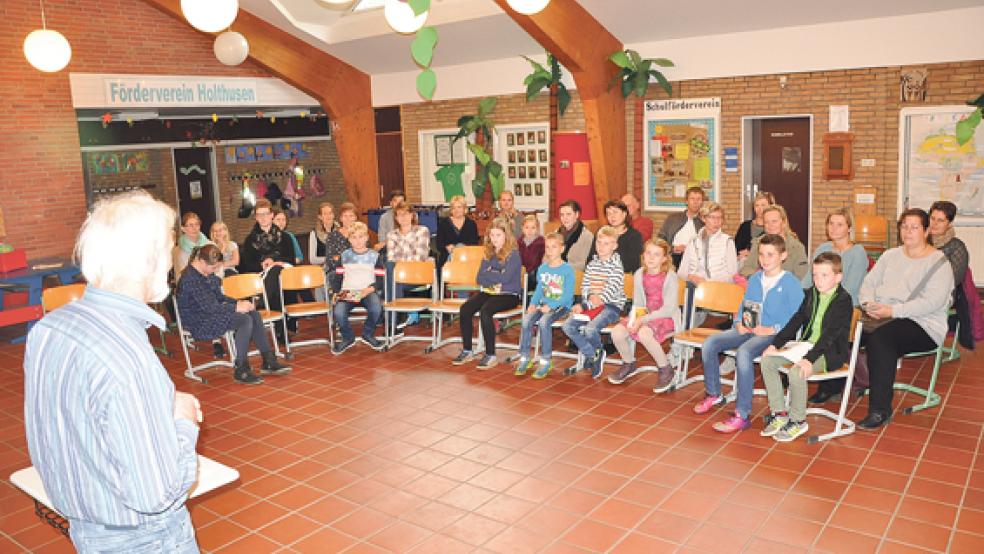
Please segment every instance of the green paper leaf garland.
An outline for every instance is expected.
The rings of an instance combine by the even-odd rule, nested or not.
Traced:
[[[436,74],[429,68],[424,70],[417,76],[416,83],[416,87],[419,95],[427,100],[431,100],[436,89]]]
[[[418,16],[429,10],[430,6],[430,0],[408,0],[408,4],[411,8],[415,16]]]

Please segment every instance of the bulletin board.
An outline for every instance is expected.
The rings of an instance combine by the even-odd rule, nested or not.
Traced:
[[[693,187],[701,187],[709,199],[716,202],[719,197],[720,163],[718,156],[720,149],[720,98],[701,98],[652,101],[645,102],[644,127],[644,210],[676,211],[685,206],[686,189]]]

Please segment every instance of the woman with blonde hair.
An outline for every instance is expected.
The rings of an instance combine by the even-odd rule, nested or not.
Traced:
[[[863,246],[852,242],[850,234],[853,226],[853,219],[848,208],[843,207],[834,210],[827,215],[826,222],[826,233],[829,240],[819,245],[812,255],[810,259],[815,260],[821,253],[828,252],[836,253],[841,257],[843,278],[841,284],[851,296],[855,307],[859,305],[858,299],[861,285],[868,271],[868,258]],[[813,284],[812,272],[808,271],[802,281],[803,289],[811,288]]]
[[[477,226],[473,220],[467,216],[467,206],[465,198],[459,194],[449,200],[450,208],[448,217],[439,219],[436,236],[436,242],[438,253],[437,261],[438,273],[440,275],[440,269],[446,262],[452,252],[459,246],[478,245],[480,241]]]
[[[493,316],[497,313],[516,308],[520,303],[524,292],[521,280],[522,265],[515,238],[512,233],[512,221],[502,218],[496,218],[489,227],[484,244],[484,258],[479,267],[476,278],[480,291],[467,300],[460,308],[460,326],[463,349],[451,363],[461,365],[473,359],[476,355],[472,349],[473,316],[478,312],[485,346],[485,354],[476,368],[485,370],[494,367],[497,363],[495,352],[496,335]]]
[[[228,227],[223,221],[216,221],[210,228],[209,238],[219,249],[223,256],[222,266],[216,271],[216,275],[221,279],[225,276],[238,274],[235,268],[239,263],[239,251],[237,243],[231,239]]]
[[[785,242],[787,257],[782,264],[782,269],[790,272],[802,281],[810,269],[810,263],[804,246],[789,226],[788,219],[785,209],[780,205],[772,205],[763,210],[763,224],[766,235],[770,234],[782,236]],[[740,275],[747,278],[759,270],[758,254],[758,246],[762,236],[753,239],[749,255],[745,259],[739,270]]]

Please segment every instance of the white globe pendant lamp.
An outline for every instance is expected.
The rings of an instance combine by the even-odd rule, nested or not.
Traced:
[[[28,34],[23,43],[23,52],[28,62],[37,69],[44,72],[56,72],[66,67],[71,58],[72,52],[70,44],[62,34],[56,31],[47,29],[43,1],[41,1],[42,29],[35,30]]]
[[[245,37],[240,33],[233,31],[227,31],[218,35],[215,40],[213,46],[214,53],[216,57],[221,63],[231,66],[235,66],[244,62],[248,56],[249,50],[249,46]]]
[[[415,15],[412,9],[408,3],[402,0],[386,0],[384,7],[384,17],[393,30],[399,33],[406,34],[414,33],[422,27],[425,23],[429,14],[429,10],[419,15]]]
[[[195,28],[201,31],[215,33],[228,28],[236,18],[239,7],[239,0],[181,0],[181,10],[187,21]]]
[[[320,2],[329,6],[333,8],[340,8],[350,4],[355,0],[317,0]]]
[[[550,0],[507,0],[507,3],[512,9],[521,14],[528,15],[532,15],[541,11],[549,4]]]

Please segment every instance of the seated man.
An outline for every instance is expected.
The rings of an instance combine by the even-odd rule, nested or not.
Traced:
[[[283,375],[290,372],[291,368],[280,364],[271,348],[264,332],[264,325],[252,302],[245,300],[237,301],[224,295],[221,289],[221,283],[215,273],[222,265],[223,257],[221,251],[213,243],[192,250],[189,264],[178,280],[177,291],[177,303],[183,325],[196,340],[211,340],[233,330],[236,350],[234,365],[234,380],[246,384],[262,384],[262,378],[254,374],[248,362],[249,343],[252,338],[263,359],[261,373],[269,375]]]

